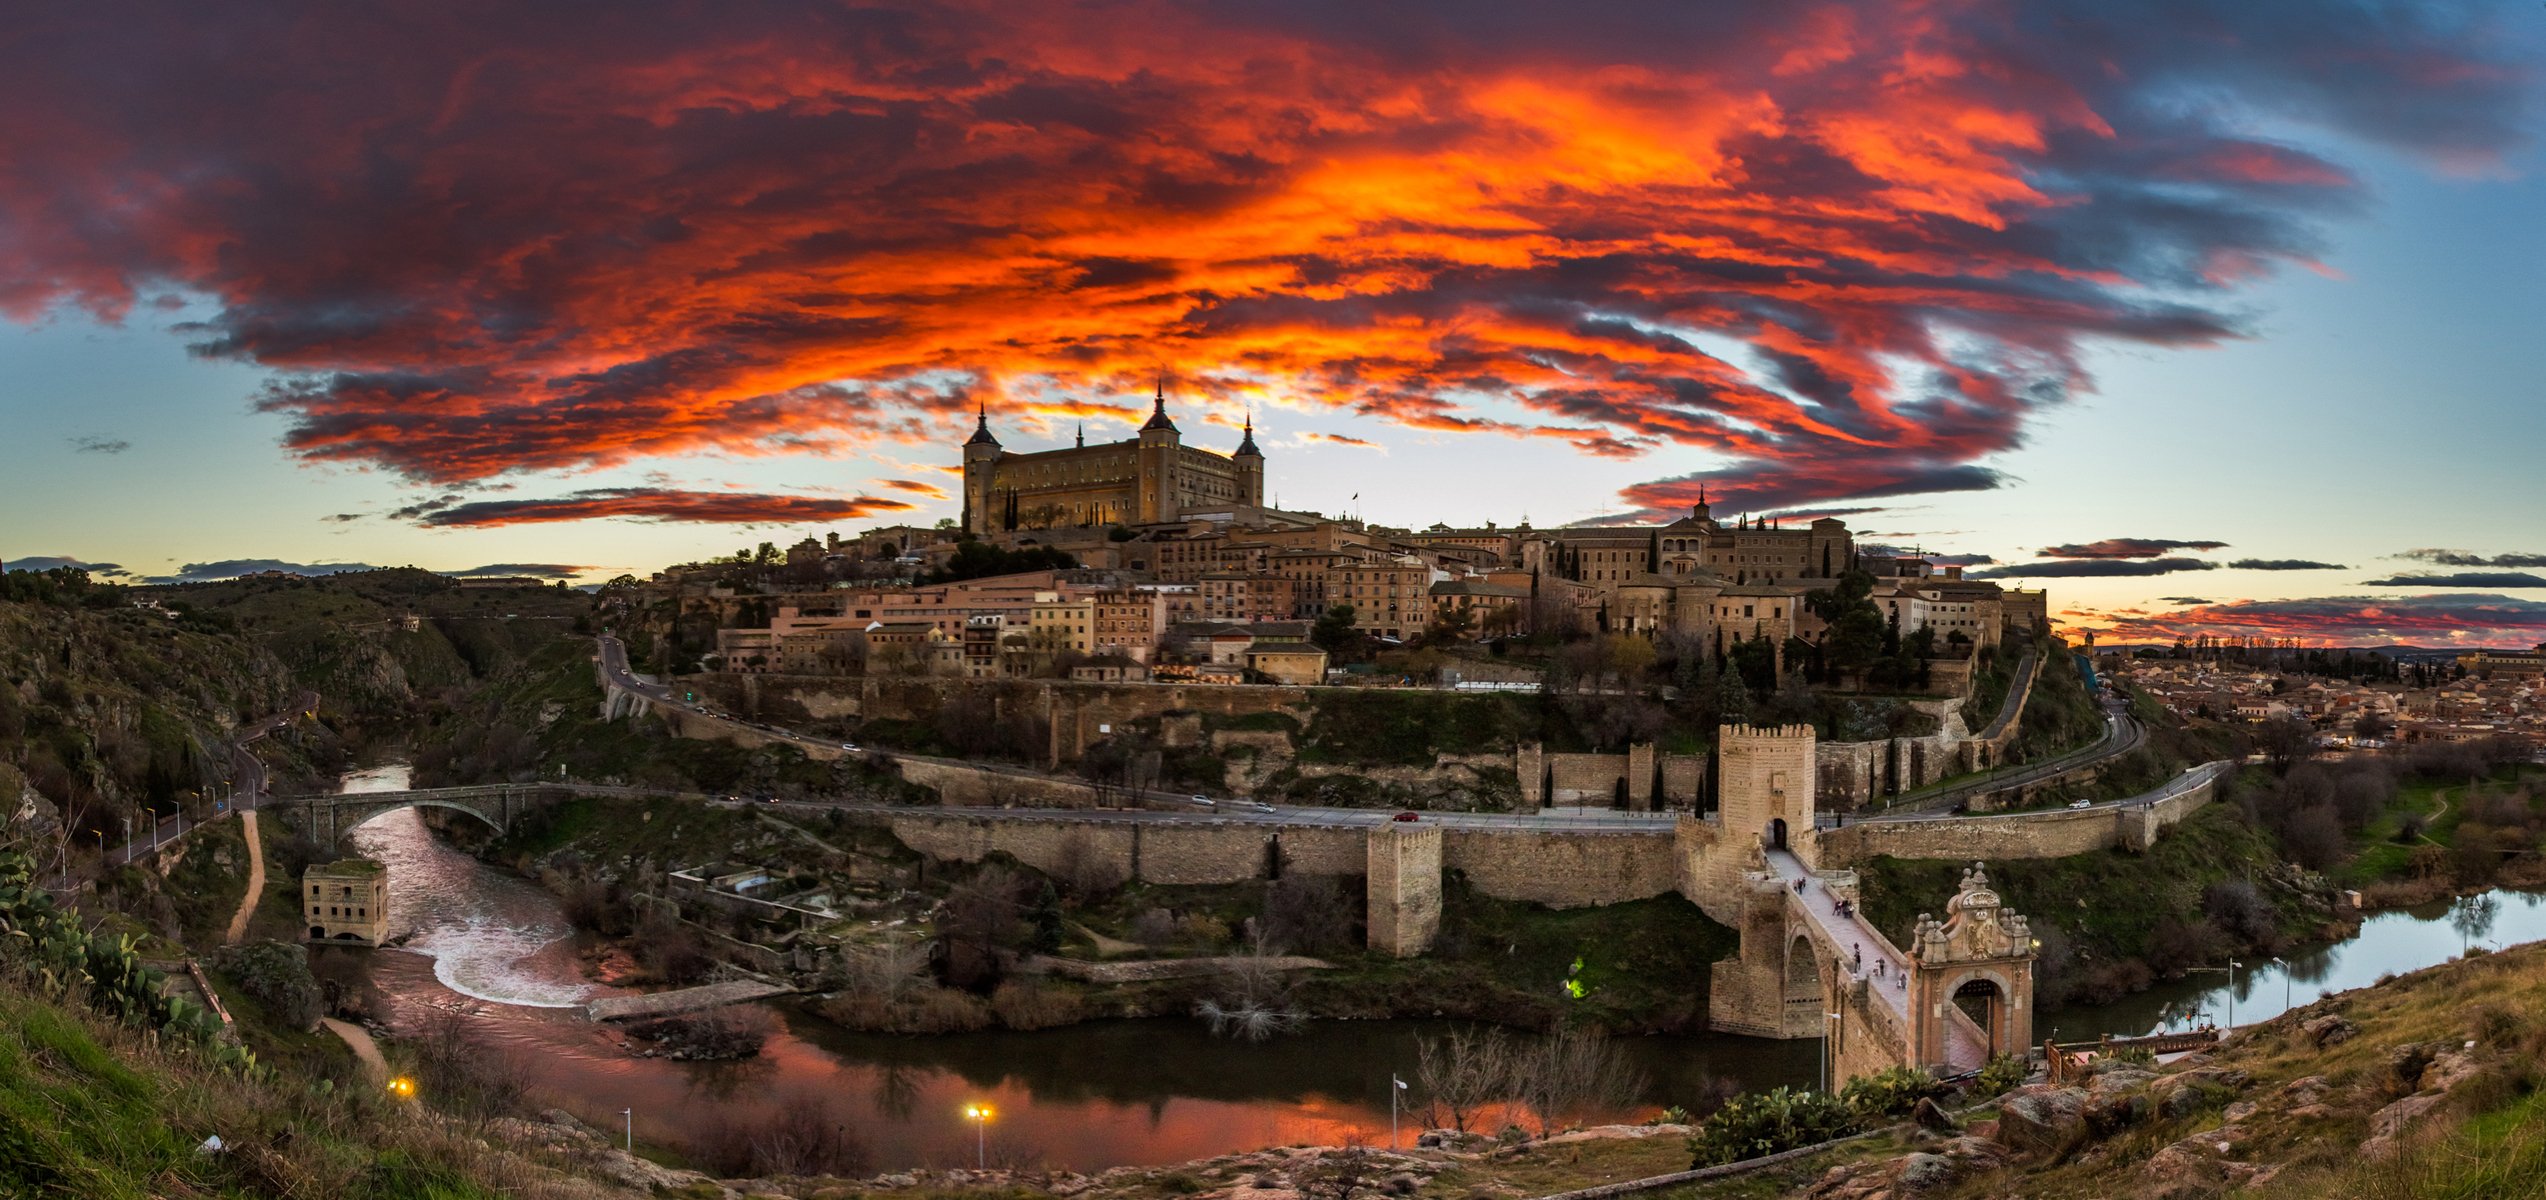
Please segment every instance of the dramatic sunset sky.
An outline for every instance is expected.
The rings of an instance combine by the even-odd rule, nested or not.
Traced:
[[[2068,622],[2144,639],[2188,631],[2295,634],[2320,641],[2526,644],[2546,639],[2546,203],[2537,133],[2546,8],[2317,0],[1889,0],[1854,3],[1141,0],[673,5],[614,3],[90,4],[19,9],[0,28],[0,556],[13,567],[79,561],[132,580],[367,564],[608,576],[809,533],[952,516],[957,447],[981,404],[1011,450],[1128,436],[1162,373],[1188,442],[1226,451],[1251,410],[1281,504],[1407,526],[1668,518],[1707,487],[1720,512],[1841,513],[1870,540],[1965,556],[1974,573],[2048,587]]]

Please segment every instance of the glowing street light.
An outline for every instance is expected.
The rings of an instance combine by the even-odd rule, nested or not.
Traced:
[[[966,1117],[974,1121],[977,1127],[977,1167],[986,1169],[986,1124],[994,1115],[993,1109],[987,1104],[972,1104],[966,1106],[964,1112]]]
[[[416,1083],[411,1077],[401,1075],[387,1080],[386,1089],[392,1097],[402,1100],[413,1100],[416,1094]]]

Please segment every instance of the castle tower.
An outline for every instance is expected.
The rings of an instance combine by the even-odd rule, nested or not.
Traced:
[[[1180,509],[1178,494],[1181,437],[1177,428],[1163,411],[1163,378],[1159,383],[1152,415],[1138,433],[1138,487],[1139,521],[1144,524],[1177,520]]]
[[[1817,866],[1815,837],[1816,735],[1811,725],[1790,725],[1765,730],[1744,725],[1719,726],[1718,750],[1719,807],[1717,818],[1726,838],[1736,847],[1757,843],[1768,850],[1789,849],[1808,866]]]
[[[1238,488],[1239,503],[1261,507],[1264,494],[1264,459],[1253,439],[1251,411],[1246,418],[1243,437],[1233,456]]]
[[[987,428],[985,405],[979,411],[977,428],[965,445],[963,457],[963,528],[977,535],[987,535],[993,531],[993,494],[997,463],[1003,452],[1000,444]]]

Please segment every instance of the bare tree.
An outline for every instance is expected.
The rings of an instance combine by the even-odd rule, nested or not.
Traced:
[[[1121,887],[1125,881],[1124,872],[1101,853],[1085,830],[1073,829],[1065,835],[1057,851],[1051,875],[1060,888],[1074,900],[1084,902],[1101,898]]]
[[[1428,1107],[1427,1122],[1465,1132],[1469,1122],[1481,1109],[1511,1099],[1516,1046],[1510,1036],[1499,1030],[1455,1030],[1446,1037],[1426,1039],[1418,1045],[1416,1075]]]
[[[1217,991],[1197,1004],[1195,1013],[1206,1021],[1215,1036],[1230,1036],[1251,1042],[1262,1042],[1277,1034],[1295,1032],[1306,1022],[1306,1014],[1292,1002],[1290,979],[1272,960],[1275,956],[1267,944],[1259,941],[1221,976]]]
[[[1560,1119],[1590,1111],[1615,1109],[1632,1102],[1645,1086],[1643,1074],[1620,1049],[1596,1032],[1562,1028],[1524,1049],[1517,1059],[1513,1076],[1515,1094],[1537,1114],[1542,1139],[1552,1133]]]

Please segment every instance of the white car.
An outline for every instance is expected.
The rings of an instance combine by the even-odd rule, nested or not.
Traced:
[[[861,747],[852,742],[845,742],[841,744],[841,749],[845,751],[854,753],[861,752]]]
[[[2067,807],[2073,810],[2086,809],[2092,807],[2092,802],[2085,799],[2079,799],[2069,804]]]
[[[1204,795],[1196,794],[1190,797],[1190,803],[1198,807],[1211,808],[1217,808],[1216,801]]]

